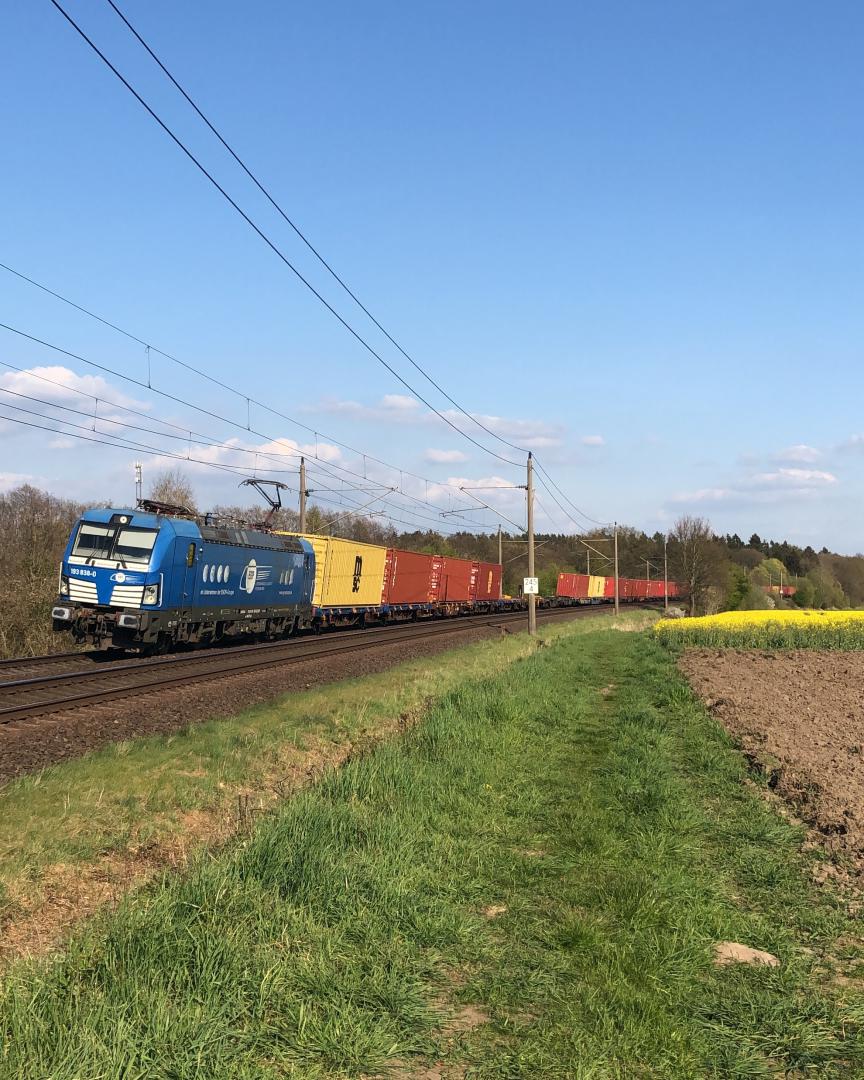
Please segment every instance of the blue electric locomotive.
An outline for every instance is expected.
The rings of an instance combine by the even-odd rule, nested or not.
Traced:
[[[259,633],[269,637],[285,636],[311,624],[311,606],[315,577],[315,554],[310,542],[300,538],[277,536],[251,528],[202,524],[189,519],[141,510],[94,509],[86,512],[75,526],[63,556],[58,600],[52,611],[53,629],[72,634],[76,641],[148,652],[164,652],[177,643],[206,643],[239,634]]]

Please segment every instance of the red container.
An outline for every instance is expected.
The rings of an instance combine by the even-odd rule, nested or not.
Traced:
[[[622,578],[619,581],[619,594],[620,598],[629,600],[635,598],[636,594],[636,579]]]
[[[476,590],[475,599],[480,601],[499,600],[502,595],[502,567],[498,564],[479,562],[476,565]]]
[[[477,577],[476,564],[472,561],[448,557],[444,557],[442,561],[441,579],[437,598],[440,603],[466,602],[472,600],[476,591]]]
[[[604,582],[604,586],[603,597],[609,599],[614,599],[615,591],[615,584],[614,577],[610,576],[606,576]]]
[[[588,599],[588,594],[589,579],[588,575],[569,573],[560,573],[558,578],[557,591],[557,596],[575,599]]]
[[[443,560],[441,556],[389,548],[386,559],[382,602],[389,605],[431,603],[436,601],[440,583]]]

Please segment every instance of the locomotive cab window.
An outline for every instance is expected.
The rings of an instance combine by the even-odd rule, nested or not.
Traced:
[[[148,564],[150,559],[157,535],[156,530],[129,528],[120,528],[111,557],[129,563]]]
[[[157,535],[157,530],[115,526],[84,521],[80,524],[71,554],[89,559],[98,559],[116,562],[121,565],[135,564],[148,565]]]
[[[79,527],[71,554],[84,557],[109,558],[114,537],[115,529],[110,526],[87,522],[82,522]]]

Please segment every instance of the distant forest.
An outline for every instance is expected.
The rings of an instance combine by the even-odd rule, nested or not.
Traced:
[[[737,535],[715,535],[705,519],[681,518],[666,537],[669,579],[686,583],[695,612],[778,606],[790,603],[805,607],[839,608],[864,606],[864,555],[844,556],[783,541],[765,540],[755,533],[746,541]],[[50,631],[50,609],[56,597],[59,560],[73,524],[86,507],[25,485],[0,496],[0,570],[3,584],[0,623],[0,656],[22,655],[69,647]],[[374,518],[326,511],[313,504],[307,514],[307,529],[383,545],[498,562],[498,535],[462,532],[446,535],[433,531],[400,531]],[[599,529],[583,539],[563,534],[536,534],[536,567],[542,595],[554,595],[559,571],[612,575],[612,531]],[[619,568],[620,576],[662,578],[664,565],[664,535],[618,526]],[[502,535],[505,592],[516,596],[527,573],[526,535],[506,531]],[[175,472],[159,476],[148,492],[149,497],[194,507],[194,494],[187,479]],[[216,506],[212,511],[227,520],[261,521],[262,505],[247,506]],[[281,509],[275,527],[296,531],[299,522],[296,510]],[[768,591],[781,584],[796,588],[794,599],[786,601]]]

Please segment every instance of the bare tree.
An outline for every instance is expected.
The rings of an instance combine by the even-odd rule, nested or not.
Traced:
[[[670,553],[678,579],[686,585],[689,595],[689,608],[692,616],[701,605],[705,594],[715,575],[717,561],[714,545],[713,529],[707,519],[686,515],[676,521],[669,535],[671,549]]]
[[[51,496],[25,484],[0,496],[0,600],[0,656],[30,655],[68,648],[68,641],[52,633],[50,612],[57,595],[58,570],[63,550],[73,525],[85,508],[81,505]]]
[[[195,512],[196,508],[195,497],[191,482],[179,468],[164,470],[156,475],[149,488],[148,497],[155,501],[184,507]]]

